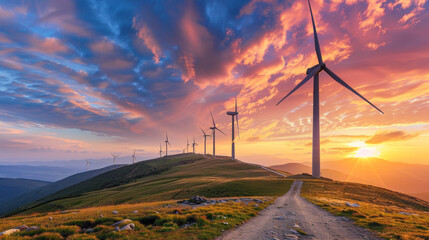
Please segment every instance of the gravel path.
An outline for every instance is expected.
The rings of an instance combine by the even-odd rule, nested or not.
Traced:
[[[216,239],[221,240],[257,240],[268,239],[272,240],[289,239],[316,239],[325,240],[336,239],[340,240],[351,239],[349,240],[379,239],[374,234],[367,230],[354,225],[351,221],[346,218],[334,216],[318,207],[310,203],[301,197],[300,193],[303,182],[296,180],[293,184],[288,192],[284,195],[280,197],[271,205],[260,212],[260,214],[241,226],[225,233]],[[300,229],[309,235],[301,235],[294,229]]]

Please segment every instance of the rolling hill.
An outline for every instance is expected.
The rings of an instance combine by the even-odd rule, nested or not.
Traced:
[[[43,182],[36,187],[34,183],[41,182],[29,180],[25,181],[21,180],[20,183],[21,185],[26,184],[30,184],[28,181],[32,181],[35,187],[29,188],[24,192],[19,192],[22,194],[15,194],[14,196],[4,200],[0,202],[1,206],[0,211],[0,215],[2,215],[17,208],[19,208],[31,202],[36,201],[42,198],[55,193],[63,189],[96,176],[105,172],[124,166],[125,165],[114,165],[100,169],[88,171],[76,174],[53,183]],[[0,185],[2,182],[0,178]],[[1,191],[1,185],[0,188]]]
[[[46,185],[50,183],[50,182],[36,180],[17,178],[0,178],[0,205],[12,198],[13,198],[23,193]]]
[[[54,182],[77,173],[81,172],[81,170],[74,168],[65,167],[47,166],[42,166],[20,165],[0,165],[0,177],[7,178],[17,178],[32,179],[36,180]]]
[[[277,175],[258,166],[251,165],[237,161],[233,161],[227,157],[208,157],[198,154],[181,154],[135,163],[102,174],[64,189],[28,205],[25,212],[39,212],[118,204],[169,200],[174,199],[183,199],[198,195],[209,197],[248,196],[278,196],[286,192],[291,182]]]
[[[321,170],[322,176],[336,180],[354,182],[373,185],[412,195],[416,193],[424,193],[429,191],[429,165],[419,164],[411,164],[399,162],[392,162],[377,158],[350,158],[341,160],[321,162],[322,169]],[[311,173],[311,165],[307,165],[306,163],[291,163],[287,164],[271,166],[271,168],[289,172],[293,174],[306,173]],[[427,200],[428,198],[423,194],[418,195]]]
[[[311,166],[307,166],[307,165],[300,163],[286,163],[288,164],[276,165],[270,166],[270,168],[277,170],[278,170],[292,174],[299,174],[306,173],[311,174],[312,170]],[[321,173],[323,177],[333,179],[339,181],[348,181],[352,182],[369,183],[369,182],[354,176],[350,176],[339,171],[330,169],[323,168],[322,170],[321,168]]]

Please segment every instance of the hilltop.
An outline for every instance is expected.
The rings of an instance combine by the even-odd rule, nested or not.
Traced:
[[[180,154],[171,156],[139,162],[134,164],[121,167],[104,173],[64,189],[28,205],[16,212],[23,211],[27,213],[80,208],[108,205],[130,203],[147,202],[189,198],[195,195],[202,195],[208,197],[253,196],[280,196],[286,192],[291,182],[270,171],[265,170],[258,166],[232,160],[228,157],[212,157],[199,154]]]
[[[27,192],[35,188],[38,188],[49,184],[51,182],[44,181],[27,179],[17,178],[0,178],[0,203],[3,207],[4,202],[5,202],[25,192]]]

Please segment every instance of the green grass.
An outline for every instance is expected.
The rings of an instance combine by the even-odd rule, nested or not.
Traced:
[[[62,210],[128,203],[149,202],[176,199],[185,199],[197,195],[209,197],[254,196],[280,196],[287,192],[292,182],[259,167],[235,161],[225,157],[206,157],[194,154],[184,154],[141,162],[113,170],[68,188],[48,197],[27,209],[24,213],[44,212],[56,210]]]
[[[52,212],[48,214],[34,214],[26,217],[16,216],[0,219],[0,230],[7,229],[25,224],[31,226],[39,226],[39,231],[24,231],[1,238],[6,240],[25,239],[140,239],[213,239],[226,231],[244,223],[272,202],[274,197],[261,197],[257,207],[254,203],[246,204],[239,202],[218,203],[196,208],[178,205],[173,201],[148,203],[128,204],[113,206],[96,207],[74,210],[68,213]],[[114,231],[113,223],[124,219],[131,219],[135,226],[135,231]],[[90,233],[84,233],[89,228],[94,230]],[[118,214],[112,214],[113,210],[118,211]],[[123,227],[128,223],[117,225]],[[132,212],[138,209],[138,213]],[[101,213],[105,217],[100,217]],[[52,220],[47,219],[52,216]]]
[[[369,229],[374,232],[379,236],[388,239],[429,239],[429,203],[411,196],[395,192],[385,189],[361,184],[319,180],[304,180],[304,184],[302,188],[302,196],[311,202],[336,215],[350,218],[355,224]],[[353,203],[358,203],[361,207],[349,207],[345,205],[345,201]],[[399,212],[406,212],[412,215],[407,215],[399,214]]]

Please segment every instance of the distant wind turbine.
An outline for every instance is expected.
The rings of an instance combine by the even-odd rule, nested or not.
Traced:
[[[190,143],[189,145],[188,137],[187,139],[186,152],[187,153],[189,153],[189,149]]]
[[[213,157],[215,157],[215,134],[216,130],[217,130],[223,134],[226,135],[226,134],[221,131],[221,130],[216,127],[215,123],[211,110],[210,111],[211,116],[213,123],[213,127],[210,127],[210,128],[212,131],[213,147]]]
[[[86,160],[86,169],[89,170],[89,166],[91,162],[88,160]]]
[[[195,146],[199,145],[195,142],[195,137],[193,137],[193,144],[192,142],[193,153],[195,153]]]
[[[161,144],[160,145],[160,149],[159,153],[160,155],[160,159],[162,157],[162,153],[163,153]]]
[[[358,96],[380,112],[380,113],[384,113],[382,111],[369,101],[361,95],[351,87],[327,67],[323,61],[318,39],[316,28],[311,8],[310,1],[308,0],[309,8],[312,22],[316,54],[318,59],[318,64],[310,68],[306,71],[307,76],[292,90],[282,99],[276,104],[278,105],[285,99],[303,85],[310,79],[314,76],[313,91],[313,126],[312,167],[312,173],[313,177],[320,178],[320,147],[319,108],[319,73],[324,71],[332,78],[337,82]]]
[[[235,160],[235,138],[234,133],[235,135],[234,126],[235,121],[236,119],[237,127],[237,133],[239,137],[239,130],[238,119],[237,102],[237,98],[235,98],[235,111],[233,112],[228,111],[227,114],[228,115],[232,116],[232,143],[231,154],[232,160]]]
[[[170,147],[171,146],[169,140],[168,139],[168,135],[166,130],[166,138],[165,142],[166,146],[165,156],[168,156],[168,148],[167,143]]]
[[[133,165],[136,161],[135,152],[135,148],[134,150],[134,153],[133,153],[132,157]]]
[[[111,153],[111,154],[113,157],[113,164],[116,164],[116,158],[120,155],[118,154]]]
[[[206,138],[211,135],[207,135],[203,129],[201,127],[202,133],[203,131],[204,143],[204,155],[206,155]]]

